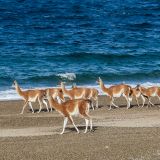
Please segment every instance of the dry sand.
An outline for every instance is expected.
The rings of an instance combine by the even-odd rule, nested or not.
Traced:
[[[69,123],[64,135],[59,135],[62,129],[63,119],[60,114],[54,111],[51,113],[46,112],[45,109],[40,113],[32,114],[27,107],[23,115],[19,114],[22,108],[23,102],[21,101],[16,101],[0,102],[0,160],[29,160],[33,159],[38,160],[44,160],[49,159],[54,160],[58,159],[63,160],[77,159],[84,160],[146,160],[160,160],[160,110],[159,105],[148,108],[138,108],[133,101],[131,109],[126,110],[126,103],[123,98],[117,99],[116,102],[120,107],[109,111],[107,106],[108,102],[106,97],[102,96],[99,99],[99,104],[100,108],[94,111],[90,110],[90,114],[93,118],[94,132],[83,133],[85,121],[82,119],[75,116],[74,120],[80,130],[80,134],[77,134],[73,126]],[[33,106],[36,111],[38,108],[38,104],[34,104]],[[154,104],[159,102],[155,99],[153,99]]]

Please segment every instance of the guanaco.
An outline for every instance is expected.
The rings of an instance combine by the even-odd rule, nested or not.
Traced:
[[[74,86],[73,85],[71,90],[67,90],[65,87],[64,83],[62,82],[61,81],[61,86],[63,93],[69,97],[69,99],[73,100],[74,99],[87,99],[94,100],[96,103],[96,108],[98,108],[98,95],[99,93],[97,89],[93,88],[85,88]],[[92,104],[92,108],[94,111],[93,102]]]
[[[130,89],[132,90],[131,99],[134,97],[135,97],[137,105],[138,105],[139,108],[140,106],[138,101],[138,97],[139,99],[141,96],[142,102],[142,108],[144,106],[145,102],[145,98],[137,87]]]
[[[30,107],[32,111],[32,113],[34,113],[33,106],[32,108],[32,103],[30,102],[36,102],[38,100],[40,107],[38,113],[41,111],[43,104],[43,102],[46,106],[48,113],[49,111],[48,106],[45,100],[44,99],[44,95],[46,91],[46,90],[39,89],[31,90],[27,90],[23,91],[18,84],[16,80],[15,82],[14,80],[13,85],[15,88],[18,94],[22,97],[24,101],[24,105],[20,114],[23,114],[25,107],[29,104]]]
[[[47,90],[47,96],[50,106],[51,106],[57,111],[64,117],[64,122],[62,132],[59,134],[63,134],[65,130],[68,120],[72,123],[75,128],[78,134],[79,132],[79,130],[75,124],[73,120],[72,116],[76,116],[79,115],[83,118],[84,118],[86,123],[86,127],[84,133],[86,133],[88,129],[88,125],[90,122],[90,131],[92,131],[92,119],[89,115],[89,110],[91,103],[91,101],[89,100],[79,99],[73,100],[69,100],[65,102],[60,104],[56,102],[53,98],[50,93],[50,90]]]
[[[117,108],[119,108],[119,106],[117,106],[114,102],[114,98],[123,96],[126,99],[127,103],[127,109],[131,108],[130,107],[130,101],[131,87],[129,85],[121,84],[112,86],[108,88],[106,87],[105,86],[101,78],[99,77],[98,81],[97,81],[100,86],[101,90],[108,96],[109,96],[110,100],[110,106],[109,110],[111,110],[112,106],[112,105],[116,107]]]
[[[160,88],[158,86],[148,87],[150,88],[145,88],[139,85],[137,85],[137,87],[140,91],[144,97],[148,99],[148,103],[147,106],[148,108],[150,104],[150,106],[154,106],[155,105],[151,102],[151,98],[154,97],[158,97],[159,101],[160,99]]]

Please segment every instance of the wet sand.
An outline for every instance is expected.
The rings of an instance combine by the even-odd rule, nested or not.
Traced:
[[[160,110],[159,105],[147,108],[148,107],[138,108],[135,104],[135,102],[132,103],[132,108],[127,110],[125,100],[122,98],[116,100],[116,104],[118,104],[121,108],[115,108],[109,111],[108,108],[108,99],[104,96],[99,97],[99,109],[94,110],[90,109],[90,114],[93,118],[94,132],[83,133],[85,124],[84,120],[78,117],[73,117],[76,124],[80,130],[80,134],[77,134],[73,126],[69,122],[64,135],[59,135],[62,129],[63,119],[59,113],[55,111],[48,113],[44,108],[42,112],[32,114],[29,109],[29,107],[25,109],[24,114],[20,115],[21,110],[23,105],[23,101],[14,101],[0,102],[0,159],[9,160],[13,160],[22,159],[26,160],[33,159],[38,160],[51,159],[53,160],[58,159],[62,160],[77,159],[93,160],[97,159],[99,160],[103,159],[108,160],[160,160]],[[39,107],[36,102],[33,107],[37,112]],[[151,100],[156,104],[158,104],[157,99]]]

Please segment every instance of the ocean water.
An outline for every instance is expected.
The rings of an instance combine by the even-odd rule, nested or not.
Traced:
[[[16,93],[11,87],[13,80],[17,80],[22,88],[36,88],[57,86],[60,81],[65,81],[68,86],[74,83],[81,86],[96,86],[97,77],[101,77],[107,85],[115,84],[123,82],[134,85],[141,83],[145,85],[159,85],[160,79],[160,0],[152,0],[148,1],[144,0],[119,0],[115,1],[111,0],[85,0],[81,1],[75,0],[62,1],[58,0],[0,0],[0,88],[0,99],[13,99],[17,97]]]

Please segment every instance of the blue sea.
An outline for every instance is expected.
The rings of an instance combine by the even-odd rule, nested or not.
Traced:
[[[69,86],[75,83],[81,86],[96,86],[96,81],[98,77],[102,78],[106,85],[121,83],[123,82],[134,85],[138,83],[150,85],[159,85],[160,79],[160,0],[85,0],[81,1],[77,0],[70,0],[66,1],[54,0],[0,0],[0,89],[0,99],[7,99],[16,98],[16,92],[11,87],[13,80],[17,80],[22,88],[27,89],[27,88],[56,87],[60,81],[65,81],[67,86]]]

